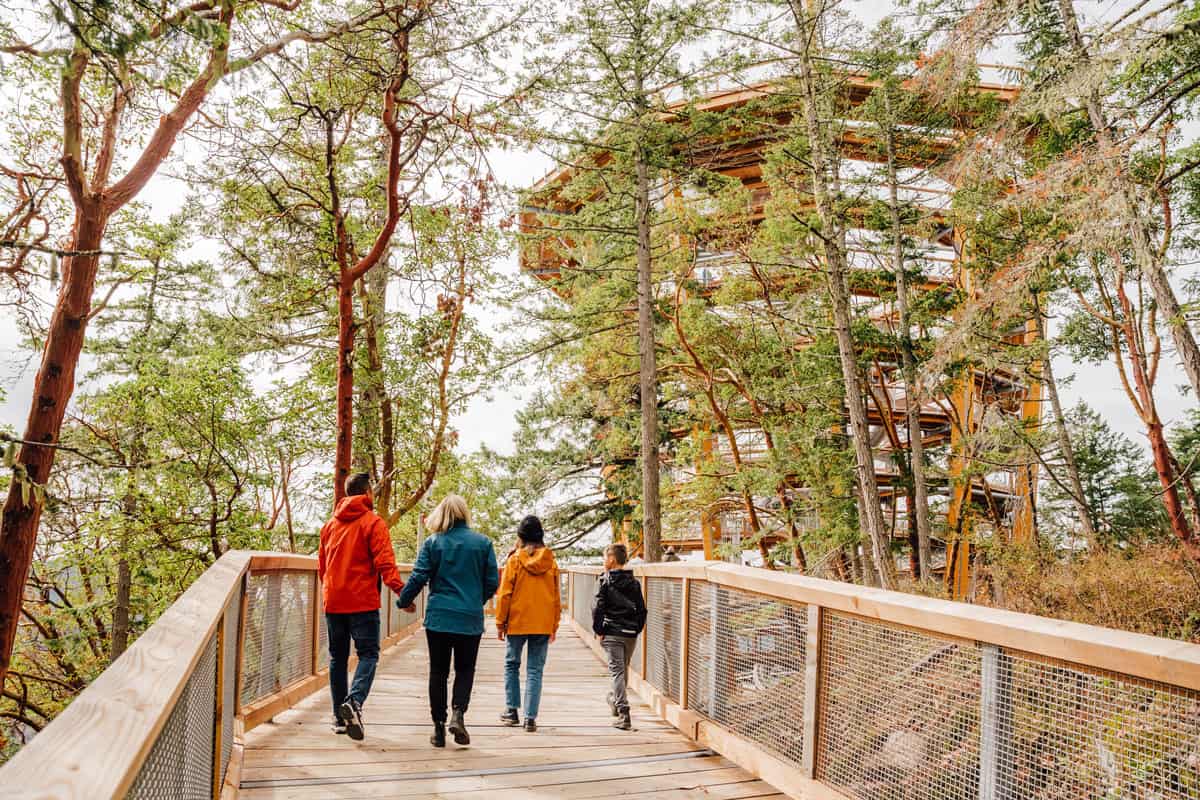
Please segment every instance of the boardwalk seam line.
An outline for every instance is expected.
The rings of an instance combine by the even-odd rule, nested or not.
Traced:
[[[680,753],[547,764],[470,770],[442,771],[432,771],[416,773],[396,773],[384,775],[316,778],[266,779],[242,781],[239,789],[275,788],[392,782],[473,777],[572,770],[599,767],[649,763],[716,756],[714,751],[706,749]]]

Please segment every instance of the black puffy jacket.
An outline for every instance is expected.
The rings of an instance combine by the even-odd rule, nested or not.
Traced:
[[[598,635],[636,637],[645,626],[647,613],[639,582],[630,570],[610,570],[602,576],[598,586],[593,609],[593,631]]]

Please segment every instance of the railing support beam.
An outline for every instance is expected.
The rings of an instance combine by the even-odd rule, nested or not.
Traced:
[[[808,604],[806,616],[805,683],[802,760],[801,765],[802,776],[815,780],[816,776],[819,724],[821,641],[823,608],[815,604]]]
[[[1012,694],[1012,658],[1000,647],[993,645],[983,645],[982,651],[980,726],[980,763],[979,800],[1012,800],[1010,788],[1003,779],[1003,775],[1013,775],[1011,765],[1005,763],[1012,755],[1011,740],[1013,727]]]

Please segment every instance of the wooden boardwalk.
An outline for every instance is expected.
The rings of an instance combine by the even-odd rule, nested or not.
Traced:
[[[466,717],[473,744],[461,748],[449,741],[445,750],[428,745],[427,664],[423,632],[383,654],[372,693],[364,710],[367,737],[360,743],[330,732],[330,703],[324,689],[247,734],[239,796],[248,800],[275,798],[476,798],[490,800],[570,799],[620,797],[653,800],[766,798],[785,800],[773,787],[689,740],[638,702],[633,711],[635,731],[613,730],[605,700],[607,673],[592,651],[564,623],[558,641],[550,648],[537,733],[500,726],[498,716],[503,709],[503,646],[490,631],[482,643],[472,704]]]

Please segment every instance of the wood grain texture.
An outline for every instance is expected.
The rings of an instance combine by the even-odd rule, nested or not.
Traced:
[[[230,597],[241,588],[241,578],[252,562],[250,553],[234,551],[217,560],[110,668],[103,673],[27,746],[20,751],[0,770],[0,781],[5,797],[81,799],[123,797],[166,721],[195,666],[215,631]]]
[[[548,654],[537,733],[501,726],[498,717],[504,709],[504,646],[490,630],[481,643],[475,686],[467,718],[473,744],[435,749],[427,743],[431,727],[427,693],[427,657],[423,636],[418,635],[382,655],[373,689],[364,707],[366,738],[358,743],[330,731],[332,708],[326,693],[316,693],[246,734],[239,797],[249,800],[264,798],[518,798],[600,798],[618,794],[649,798],[757,798],[775,796],[778,791],[679,733],[644,704],[633,705],[634,731],[615,730],[604,697],[610,683],[594,637],[580,638],[570,626],[563,626]]]

